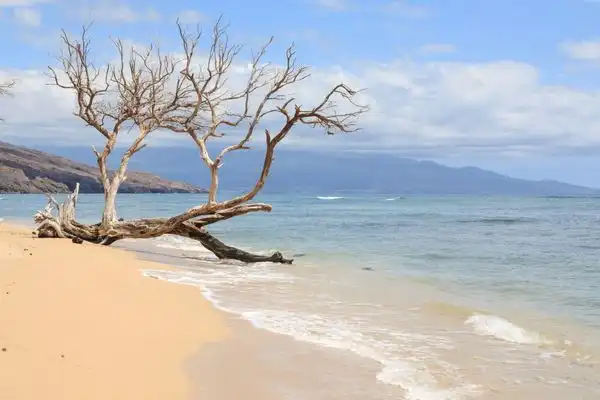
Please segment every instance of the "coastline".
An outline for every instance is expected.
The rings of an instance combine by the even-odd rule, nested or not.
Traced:
[[[357,399],[458,400],[477,398],[495,400],[540,398],[561,400],[566,398],[597,399],[600,393],[597,383],[598,353],[584,344],[587,331],[582,327],[527,310],[512,312],[510,307],[498,308],[481,303],[457,302],[451,294],[438,289],[435,283],[386,274],[383,265],[374,272],[365,271],[342,257],[330,258],[311,252],[299,262],[285,267],[264,263],[250,265],[217,260],[209,251],[191,241],[167,235],[147,241],[125,240],[114,246],[131,255],[132,262],[151,261],[135,271],[137,281],[140,275],[191,288],[195,300],[204,297],[222,318],[228,332],[217,340],[205,341],[186,355],[183,366],[188,378],[188,398],[233,400],[238,398],[269,400],[306,398],[325,400],[334,398]],[[153,209],[155,200],[134,197],[120,206],[127,211],[134,207],[139,216]],[[227,237],[253,250],[262,248],[243,238],[244,229],[227,232]],[[17,208],[9,198],[5,210],[14,215]],[[35,208],[33,203],[25,203],[19,198],[18,209]],[[261,230],[274,233],[267,218]],[[185,329],[188,325],[182,322],[167,329]],[[75,246],[63,240],[68,255]],[[79,213],[84,216],[95,203],[91,203]],[[11,224],[27,225],[11,218]],[[0,308],[3,302],[0,279]],[[0,324],[0,348],[3,333]],[[183,364],[171,363],[173,369]],[[170,393],[162,397],[174,398]],[[36,377],[44,374],[34,371]]]
[[[222,314],[193,287],[173,284],[143,276],[140,269],[171,270],[169,266],[139,259],[134,252],[85,244],[75,245],[65,240],[33,239],[28,228],[0,221],[0,358],[0,397],[13,400],[41,398],[56,399],[182,399],[189,398],[193,388],[185,367],[186,360],[207,344],[225,340],[230,334]]]

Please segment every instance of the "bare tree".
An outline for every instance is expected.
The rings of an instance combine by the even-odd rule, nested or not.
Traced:
[[[15,86],[15,81],[10,81],[6,82],[0,83],[0,96],[9,94],[10,93],[10,89]]]
[[[9,95],[11,94],[10,90],[15,86],[16,82],[13,80],[11,81],[5,82],[1,82],[0,85],[0,96],[4,96]],[[0,116],[0,122],[4,120],[2,116]]]
[[[197,240],[220,258],[232,258],[248,262],[269,261],[290,263],[278,252],[269,256],[252,254],[224,244],[206,231],[205,226],[249,213],[271,210],[271,205],[251,202],[264,186],[270,171],[276,148],[298,125],[320,128],[331,134],[355,131],[358,118],[368,107],[355,103],[356,91],[341,83],[326,91],[321,99],[309,108],[299,104],[291,91],[311,75],[307,66],[297,65],[294,46],[287,49],[283,66],[276,66],[264,61],[271,39],[252,56],[243,85],[235,89],[235,61],[242,50],[241,46],[230,44],[226,29],[219,20],[213,27],[204,62],[197,64],[199,46],[204,35],[200,30],[188,31],[178,24],[183,56],[163,55],[158,47],[151,46],[143,51],[127,50],[120,40],[113,41],[120,61],[99,68],[92,63],[87,28],[77,40],[62,32],[63,51],[59,58],[61,69],[50,68],[51,83],[74,93],[77,100],[75,115],[101,134],[106,141],[102,151],[94,149],[104,190],[105,204],[101,222],[91,226],[75,221],[75,209],[79,188],[61,205],[51,198],[48,207],[35,215],[39,237],[65,237],[106,244],[125,238],[154,238],[168,233]],[[210,174],[210,184],[207,201],[170,218],[150,218],[124,221],[117,219],[115,200],[120,186],[125,179],[129,159],[144,147],[146,138],[158,129],[186,135],[199,151],[199,156]],[[251,141],[264,132],[264,160],[255,183],[248,191],[234,198],[219,200],[219,171],[225,158],[235,152],[249,150]],[[124,154],[116,171],[110,174],[107,161],[123,131],[137,132],[137,137]],[[211,156],[208,143],[220,140],[225,144]],[[236,138],[233,142],[221,139],[227,135]]]

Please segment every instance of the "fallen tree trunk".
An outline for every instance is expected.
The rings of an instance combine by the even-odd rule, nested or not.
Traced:
[[[242,261],[249,263],[264,262],[270,262],[277,263],[290,264],[294,261],[291,259],[285,259],[280,252],[276,252],[269,256],[253,254],[237,248],[227,245],[209,233],[203,228],[198,228],[190,224],[181,224],[172,234],[199,241],[205,248],[213,253],[220,259],[230,259]]]
[[[37,225],[36,235],[41,238],[67,238],[76,241],[80,240],[103,245],[110,245],[122,239],[146,239],[158,237],[167,234],[183,237],[197,241],[219,259],[227,259],[241,261],[246,263],[269,262],[287,264],[291,264],[294,260],[285,258],[280,252],[276,252],[269,256],[252,253],[227,245],[206,231],[204,225],[230,218],[236,212],[226,210],[220,213],[206,216],[200,220],[182,223],[163,229],[168,220],[161,219],[145,219],[129,221],[120,221],[107,232],[103,232],[101,224],[88,225],[79,223],[75,219],[75,212],[79,191],[79,185],[73,191],[61,205],[51,196],[45,209],[38,211],[34,216],[34,220]],[[260,210],[262,205],[241,210],[241,214],[251,211]],[[52,212],[56,210],[56,215]]]

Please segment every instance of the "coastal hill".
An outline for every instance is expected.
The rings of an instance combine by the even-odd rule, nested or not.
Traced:
[[[72,191],[78,181],[80,185],[80,191],[84,193],[102,193],[103,189],[99,180],[99,172],[97,168],[65,158],[43,152],[9,144],[4,142],[0,142],[0,193],[60,193]],[[200,193],[205,191],[190,184],[174,181],[169,181],[152,174],[132,171],[127,174],[127,179],[120,188],[120,192],[129,193]]]
[[[277,152],[264,192],[315,194],[325,196],[351,192],[376,193],[395,195],[466,195],[519,196],[600,196],[600,190],[551,180],[535,181],[515,178],[474,167],[454,168],[430,161],[422,161],[401,157],[391,154],[379,154],[344,152],[323,152],[303,150],[284,150]],[[131,168],[150,172],[169,179],[180,180],[204,187],[208,185],[208,175],[195,147],[149,147],[138,154],[131,161]],[[220,173],[220,184],[223,189],[239,191],[253,186],[262,165],[263,152],[257,147],[254,151],[237,152],[228,156]],[[72,159],[91,164],[94,160],[89,148],[51,146],[42,149]]]

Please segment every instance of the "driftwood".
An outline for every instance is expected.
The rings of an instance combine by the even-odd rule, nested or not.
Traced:
[[[69,195],[63,203],[59,203],[49,194],[49,201],[45,209],[38,211],[34,216],[34,220],[38,227],[34,233],[40,238],[68,238],[79,244],[85,241],[102,245],[110,245],[123,238],[134,238],[141,239],[157,237],[148,231],[141,229],[135,231],[129,227],[126,232],[118,234],[118,225],[112,236],[101,235],[100,224],[86,225],[75,222],[75,210],[79,194],[79,187],[78,183],[73,193]],[[206,231],[202,225],[191,222],[181,224],[167,234],[185,237],[197,241],[214,254],[220,259],[227,259],[236,260],[248,263],[269,262],[291,264],[294,260],[284,258],[280,252],[276,252],[269,256],[255,254],[227,245]]]
[[[308,67],[297,64],[294,46],[288,48],[281,66],[263,60],[272,39],[251,56],[250,63],[243,63],[247,75],[241,88],[226,87],[239,67],[234,62],[243,47],[231,44],[220,19],[213,27],[204,65],[194,65],[202,36],[201,30],[189,31],[178,25],[183,57],[162,54],[156,46],[151,45],[142,50],[127,49],[120,39],[114,40],[118,62],[100,67],[93,65],[86,27],[78,39],[62,33],[63,47],[58,68],[49,67],[53,85],[71,92],[76,100],[75,115],[105,139],[104,149],[93,149],[100,172],[100,180],[104,189],[104,209],[99,223],[94,225],[80,224],[75,218],[78,188],[60,205],[51,196],[48,206],[34,215],[40,237],[61,237],[108,245],[125,238],[152,238],[167,234],[177,235],[198,241],[220,258],[233,259],[249,262],[267,261],[292,263],[278,252],[270,256],[252,254],[225,244],[206,231],[208,225],[249,213],[272,211],[269,204],[251,203],[264,186],[270,171],[277,146],[298,126],[323,129],[327,134],[354,132],[357,119],[368,107],[356,103],[357,92],[342,82],[326,91],[321,99],[307,107],[294,97],[298,85],[310,76]],[[150,218],[124,221],[117,217],[116,198],[121,185],[127,178],[127,169],[131,158],[146,146],[146,139],[159,129],[186,136],[197,149],[210,178],[208,201],[168,218]],[[248,191],[230,199],[218,200],[219,172],[225,158],[235,152],[248,150],[260,132],[264,132],[264,159],[255,183]],[[124,131],[138,134],[123,154],[115,172],[110,175],[107,162]],[[208,142],[215,142],[227,135],[231,139],[215,154],[210,155]]]

